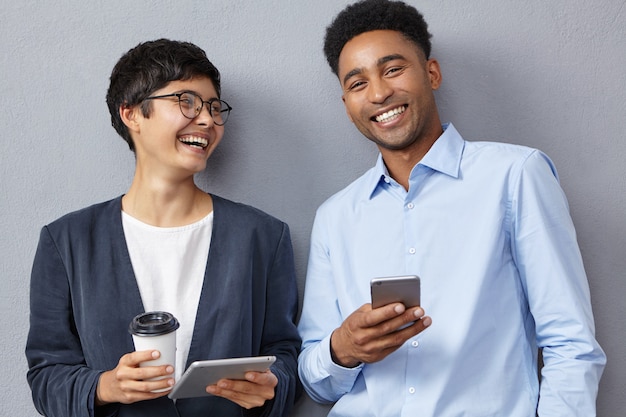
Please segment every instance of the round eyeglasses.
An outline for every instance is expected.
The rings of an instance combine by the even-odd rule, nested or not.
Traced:
[[[148,97],[143,100],[160,99],[172,97],[177,97],[181,113],[188,119],[194,119],[199,115],[203,108],[205,103],[215,124],[222,127],[226,122],[232,108],[229,104],[222,100],[217,98],[213,98],[207,101],[203,101],[201,97],[194,93],[190,92],[183,92],[181,93],[175,93],[157,96]]]

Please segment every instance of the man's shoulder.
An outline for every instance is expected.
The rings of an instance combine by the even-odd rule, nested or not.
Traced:
[[[504,142],[490,141],[466,141],[464,156],[468,156],[476,154],[483,156],[496,156],[514,159],[526,158],[539,150],[528,146]]]
[[[512,181],[517,182],[524,175],[530,175],[539,178],[555,177],[558,181],[558,173],[555,165],[548,155],[538,149],[527,146],[502,142],[476,141],[478,142],[466,142],[462,165],[469,171],[474,173],[479,172],[494,178],[507,178]]]
[[[329,210],[334,212],[352,207],[362,201],[368,199],[377,183],[376,172],[376,167],[372,167],[367,171],[346,186],[329,197],[319,206],[318,211],[324,211]]]
[[[538,149],[523,145],[502,142],[488,141],[466,141],[463,157],[464,163],[470,163],[476,166],[489,167],[493,171],[497,171],[498,169],[509,170],[523,169],[528,166],[528,161],[536,161],[553,167],[553,163],[545,153]]]
[[[517,144],[512,142],[508,142],[506,138],[500,140],[480,139],[467,139],[459,133],[452,123],[447,123],[443,125],[444,127],[444,133],[439,140],[443,140],[445,144],[456,143],[461,143],[462,152],[464,157],[476,155],[483,156],[498,155],[503,157],[520,158],[524,158],[538,151],[538,149],[523,145]],[[447,145],[452,147],[454,145]]]

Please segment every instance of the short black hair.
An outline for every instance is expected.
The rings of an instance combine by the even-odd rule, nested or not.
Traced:
[[[420,48],[425,55],[426,59],[430,58],[431,48],[430,39],[432,35],[428,32],[428,26],[422,15],[413,7],[408,5],[401,1],[377,0],[363,0],[348,6],[338,14],[332,23],[327,27],[324,42],[324,52],[327,60],[334,74],[338,76],[338,63],[340,54],[345,44],[358,35],[367,32],[377,30],[391,30],[399,32],[410,41]]]
[[[211,63],[202,49],[192,43],[176,41],[167,39],[159,39],[142,43],[131,49],[122,56],[114,67],[110,79],[110,83],[106,97],[113,127],[128,144],[131,151],[135,150],[134,143],[126,126],[121,119],[119,112],[120,106],[133,106],[144,102],[141,107],[144,117],[149,117],[151,108],[150,101],[143,101],[155,91],[162,88],[170,82],[180,80],[187,80],[197,77],[206,77],[211,80],[219,97],[221,93],[220,74],[217,68]]]

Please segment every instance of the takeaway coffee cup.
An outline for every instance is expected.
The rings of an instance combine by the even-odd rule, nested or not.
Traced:
[[[144,312],[134,317],[129,326],[129,332],[131,333],[136,351],[151,350],[158,350],[161,356],[157,359],[143,362],[139,366],[155,366],[168,364],[174,366],[176,363],[176,331],[179,327],[179,323],[175,317],[170,313],[161,311]],[[172,374],[155,379],[170,378]]]

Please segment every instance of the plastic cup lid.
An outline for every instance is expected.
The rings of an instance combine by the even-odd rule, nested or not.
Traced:
[[[133,318],[129,326],[129,331],[131,334],[145,336],[156,336],[166,334],[174,331],[179,328],[179,323],[175,317],[171,313],[160,311],[153,311],[139,314]]]

